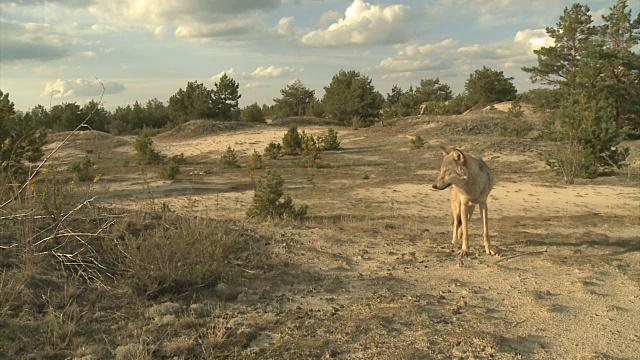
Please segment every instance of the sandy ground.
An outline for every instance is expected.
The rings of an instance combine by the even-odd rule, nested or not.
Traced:
[[[612,177],[566,185],[546,169],[536,152],[496,148],[496,137],[457,135],[438,139],[431,131],[442,125],[425,116],[406,123],[392,122],[383,129],[338,129],[344,150],[324,155],[331,167],[320,169],[302,169],[292,166],[291,159],[265,160],[266,166],[277,169],[286,179],[285,192],[291,195],[295,204],[308,204],[310,220],[303,224],[277,223],[253,224],[255,231],[271,238],[264,246],[278,264],[238,280],[239,296],[219,306],[229,317],[255,329],[255,337],[237,358],[340,358],[421,359],[426,358],[635,359],[640,351],[640,202],[639,168]],[[260,152],[270,141],[280,142],[287,127],[270,127],[174,140],[165,136],[155,144],[166,155],[184,154],[188,161],[177,181],[159,180],[150,167],[144,180],[134,169],[125,174],[111,175],[91,186],[103,193],[102,204],[137,208],[164,204],[177,213],[243,221],[254,192],[249,169],[225,170],[215,167],[220,155],[230,145],[245,164],[255,148]],[[480,222],[476,212],[470,227],[470,256],[458,258],[451,243],[449,193],[430,190],[441,160],[438,144],[474,144],[499,179],[489,199],[490,230],[498,256],[483,255]],[[120,138],[110,152],[118,157],[133,155],[130,145],[134,138]],[[422,150],[408,150],[408,139],[418,134],[429,140]],[[81,145],[59,152],[58,161],[82,154]],[[300,127],[310,133],[321,134],[326,127]],[[207,175],[188,176],[194,171],[211,170]],[[472,146],[461,146],[473,153]]]

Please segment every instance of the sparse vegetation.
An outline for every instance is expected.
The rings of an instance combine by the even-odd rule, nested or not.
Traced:
[[[308,135],[303,131],[300,137],[301,141],[301,149],[299,150],[300,158],[295,161],[295,165],[300,167],[309,168],[316,168],[321,166],[326,168],[329,164],[321,164],[320,159],[322,156],[323,150],[319,143],[320,141],[312,136],[313,135]]]
[[[296,125],[290,125],[287,132],[284,136],[282,140],[282,153],[286,155],[294,155],[299,154],[302,148],[302,140],[300,134]]]
[[[335,151],[341,149],[340,142],[338,139],[338,133],[332,128],[328,128],[326,135],[320,136],[318,141],[321,145],[322,150],[327,151]]]
[[[280,143],[270,142],[264,151],[264,156],[274,160],[282,156],[282,146]]]
[[[293,204],[291,197],[284,194],[282,188],[284,184],[284,180],[275,170],[267,169],[266,173],[264,177],[260,177],[256,180],[255,191],[252,204],[247,211],[247,217],[251,218],[266,219],[284,219],[301,220],[305,218],[308,208],[304,205],[296,209]]]
[[[93,179],[93,174],[92,176],[91,170],[95,165],[95,163],[89,156],[85,155],[84,161],[77,161],[73,162],[69,165],[68,170],[74,173],[78,180],[83,181],[88,181]]]
[[[254,170],[258,169],[262,169],[263,165],[262,156],[254,149],[249,166],[250,169]]]
[[[413,150],[420,149],[424,147],[425,143],[424,139],[419,135],[416,135],[414,138],[410,139],[410,148]]]
[[[173,180],[180,172],[180,167],[178,163],[173,160],[170,160],[165,164],[160,165],[160,176],[162,179],[169,180]]]
[[[238,161],[237,155],[234,149],[230,146],[229,145],[225,152],[221,155],[220,162],[223,167],[228,168],[237,168],[241,167]]]
[[[514,101],[509,109],[506,117],[502,119],[499,125],[499,135],[506,137],[516,137],[521,138],[527,136],[534,129],[532,124],[524,118],[524,113],[520,101]]]
[[[154,164],[152,165],[160,164],[164,159],[164,158],[159,151],[155,149],[153,142],[150,135],[146,132],[142,132],[134,141],[133,146],[136,151],[136,157],[139,164],[148,165]]]
[[[187,291],[193,291],[206,286],[214,286],[231,275],[225,265],[225,259],[239,250],[242,245],[242,232],[205,218],[177,218],[166,223],[166,227],[154,227],[137,235],[125,234],[125,237],[116,250],[116,263],[133,291],[148,298],[155,298],[168,294],[181,294]]]
[[[613,48],[615,28],[638,29],[619,9],[604,18],[605,27],[586,28],[584,35],[598,46],[579,49],[578,73],[567,72],[571,67],[550,66],[570,53],[542,48],[539,76],[559,80],[554,89],[527,92],[521,99],[549,107],[533,116],[515,101],[508,113],[473,110],[463,116],[390,118],[387,126],[340,133],[347,149],[335,154],[341,147],[335,129],[315,137],[295,128],[287,141],[292,161],[268,161],[282,156],[283,144],[271,142],[263,153],[244,154],[247,144],[265,144],[273,130],[254,134],[267,125],[236,124],[214,134],[211,147],[204,148],[202,139],[163,137],[162,145],[173,153],[186,152],[166,159],[154,146],[153,135],[164,125],[147,123],[153,119],[168,122],[168,109],[161,103],[116,110],[117,116],[101,109],[88,123],[90,127],[128,135],[139,131],[133,155],[129,139],[109,135],[71,138],[57,155],[43,159],[44,128],[60,130],[83,124],[74,112],[86,113],[84,105],[64,104],[23,113],[14,110],[6,92],[0,95],[0,358],[23,359],[408,358],[555,358],[571,354],[588,358],[633,358],[639,314],[631,310],[637,302],[637,265],[640,261],[637,238],[638,141],[621,139],[633,133],[636,110],[637,58],[623,47]],[[451,253],[447,193],[429,193],[424,184],[434,178],[441,160],[437,145],[425,142],[417,133],[483,156],[498,176],[502,193],[491,197],[499,259],[476,255],[457,260]],[[205,170],[234,130],[243,137],[241,160],[247,160],[249,171]],[[428,109],[430,114],[461,113],[471,108],[471,99],[464,93]],[[132,161],[156,165],[162,179],[176,178],[182,164],[195,174],[169,184],[145,177],[149,166],[127,166]],[[417,88],[405,92],[398,88],[390,95],[410,95],[393,110],[415,116]],[[571,7],[559,24],[586,24],[583,8]],[[564,186],[545,168],[539,154],[546,151],[546,164],[568,183],[580,183],[580,187]],[[107,180],[81,186],[71,178],[91,180],[99,168]],[[482,246],[479,227],[472,227],[471,253]],[[558,46],[570,31],[550,28]],[[239,166],[235,151],[229,146],[225,153],[233,167]],[[313,99],[304,111],[322,111],[322,103]],[[542,314],[563,321],[526,322]],[[423,147],[420,152],[407,152],[408,140]],[[368,117],[348,114],[345,127],[353,118],[368,124]],[[584,337],[595,339],[591,347],[577,346]],[[618,44],[638,44],[634,34]],[[231,105],[230,119],[244,116]],[[447,87],[424,83],[446,95]],[[46,148],[60,144],[53,133]],[[208,110],[219,111],[207,97]],[[543,72],[563,68],[558,75]],[[305,205],[294,207],[292,197]]]

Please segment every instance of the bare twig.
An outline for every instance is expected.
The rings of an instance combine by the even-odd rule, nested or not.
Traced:
[[[531,255],[535,255],[544,253],[548,251],[548,247],[547,246],[544,250],[534,251],[514,255],[502,258],[495,262],[495,264],[499,263],[500,262],[523,256]]]

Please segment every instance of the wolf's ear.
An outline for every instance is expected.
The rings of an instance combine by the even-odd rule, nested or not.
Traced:
[[[465,165],[465,156],[462,151],[461,151],[458,149],[453,149],[450,153],[455,162],[459,165]]]
[[[452,151],[444,146],[440,146],[441,149],[444,155],[450,155],[448,154]]]

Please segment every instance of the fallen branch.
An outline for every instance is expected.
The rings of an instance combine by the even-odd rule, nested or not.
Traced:
[[[502,258],[495,262],[495,264],[496,264],[500,262],[523,256],[531,255],[535,255],[544,253],[548,251],[548,247],[547,246],[544,250],[534,251],[524,253],[510,256]]]

